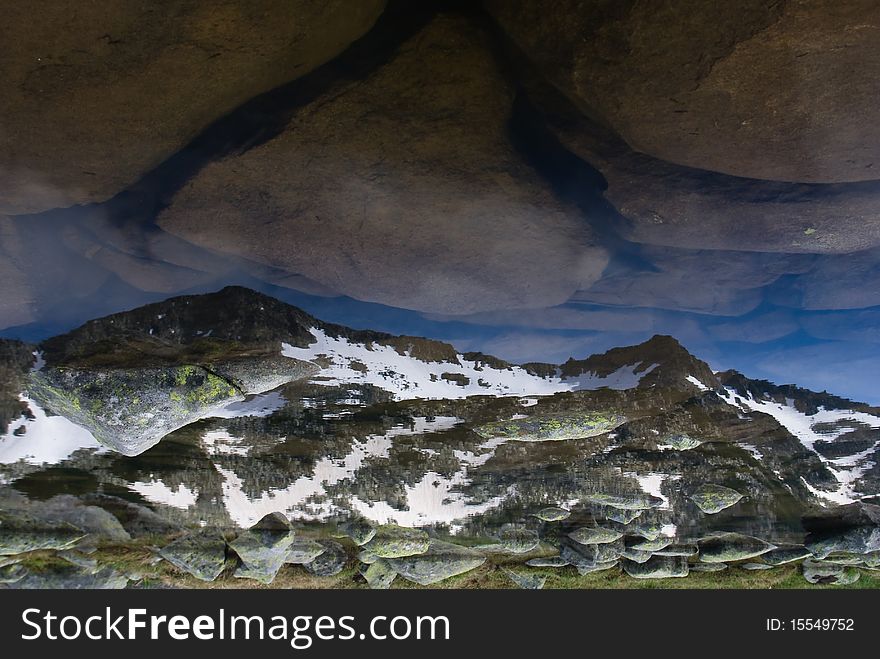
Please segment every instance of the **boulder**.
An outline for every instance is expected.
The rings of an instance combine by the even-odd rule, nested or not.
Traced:
[[[310,562],[302,565],[308,572],[316,576],[323,577],[335,576],[341,572],[345,566],[348,560],[348,556],[344,548],[337,542],[330,540],[323,540],[319,543],[323,545],[325,550]]]
[[[584,111],[611,128],[635,149],[671,163],[753,179],[829,183],[876,180],[875,164],[880,157],[880,114],[874,102],[874,82],[880,73],[880,59],[872,26],[880,20],[880,8],[870,0],[857,0],[844,5],[828,0],[771,4],[761,1],[692,3],[687,0],[666,0],[648,5],[631,0],[561,0],[549,12],[539,0],[489,0],[487,6],[502,28],[533,63]]]
[[[624,535],[620,532],[615,530],[602,527],[582,527],[569,533],[568,536],[577,542],[585,545],[610,543],[619,539]]]
[[[366,567],[366,569],[362,570],[362,574],[371,589],[388,589],[396,577],[397,574],[385,559],[379,559]]]
[[[286,517],[279,512],[268,514],[229,544],[242,561],[242,567],[235,573],[237,577],[255,579],[266,584],[271,583],[288,558],[290,548],[294,540],[294,534]]]
[[[219,576],[226,566],[226,541],[220,533],[214,530],[207,529],[187,534],[175,540],[161,549],[159,555],[180,569],[203,581],[212,582]]]
[[[480,553],[468,548],[446,542],[431,539],[429,548],[422,554],[391,559],[387,560],[392,569],[407,580],[423,585],[431,585],[457,575],[469,572],[483,564],[486,559]]]
[[[737,533],[720,533],[700,540],[699,547],[700,561],[707,563],[717,563],[744,560],[756,557],[773,550],[775,546],[760,539]]]
[[[688,561],[683,557],[661,556],[654,556],[648,560],[642,563],[627,560],[623,560],[623,570],[631,577],[641,579],[657,579],[686,577],[688,573]]]
[[[517,441],[534,442],[582,439],[605,434],[626,422],[625,416],[614,413],[604,414],[588,412],[541,416],[537,415],[521,419],[515,419],[486,424],[475,428],[475,432],[484,438],[506,438]]]
[[[222,0],[209,6],[178,0],[159,7],[125,3],[81,3],[74,0],[9,7],[0,26],[0,83],[6,92],[0,100],[0,175],[5,183],[0,194],[0,213],[19,214],[104,200],[116,194],[190,142],[205,127],[254,97],[308,73],[335,56],[370,29],[385,6],[385,0],[314,2],[303,0],[270,0],[256,4],[240,0]]]
[[[426,531],[389,524],[378,527],[370,540],[363,545],[364,550],[380,558],[398,558],[422,553],[428,549],[429,543],[429,537]]]
[[[689,496],[701,511],[707,514],[716,514],[734,505],[743,498],[743,495],[735,490],[724,486],[713,484],[704,484],[695,489]]]
[[[516,91],[493,53],[490,35],[477,23],[457,14],[439,14],[367,77],[321,95],[304,104],[278,134],[244,152],[207,164],[178,191],[157,220],[162,229],[199,246],[302,276],[331,290],[357,299],[416,310],[457,314],[486,310],[546,306],[563,303],[577,290],[587,287],[600,276],[609,258],[579,211],[557,201],[551,187],[524,161],[511,143],[507,127]]]

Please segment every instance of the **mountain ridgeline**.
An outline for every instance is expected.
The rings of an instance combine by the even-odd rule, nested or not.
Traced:
[[[783,453],[803,451],[816,485],[835,487],[834,460],[854,454],[861,478],[880,478],[870,460],[877,442],[878,410],[827,394],[750,379],[734,371],[716,373],[672,337],[658,335],[638,345],[611,349],[604,353],[555,365],[531,363],[519,366],[479,352],[460,353],[450,344],[421,337],[401,336],[326,323],[291,305],[242,287],[228,287],[211,294],[178,297],[95,320],[34,347],[11,341],[2,342],[0,421],[4,432],[26,434],[35,408],[44,409],[86,429],[100,443],[126,455],[138,455],[174,431],[201,419],[252,415],[254,398],[299,380],[339,391],[340,400],[357,388],[372,400],[478,401],[466,405],[487,407],[480,400],[532,397],[533,415],[545,411],[556,417],[536,421],[542,427],[558,423],[560,414],[584,413],[622,419],[618,432],[623,436],[698,432],[724,441],[741,441],[759,427],[776,428],[793,442]],[[505,422],[501,412],[480,420]],[[742,424],[744,412],[761,423]],[[458,402],[455,416],[464,415]]]

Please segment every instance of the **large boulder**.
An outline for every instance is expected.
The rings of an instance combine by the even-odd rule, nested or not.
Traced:
[[[220,0],[209,5],[185,0],[173,0],[159,6],[118,1],[83,3],[76,0],[42,1],[6,6],[0,30],[0,84],[4,90],[0,105],[0,177],[5,182],[0,193],[0,212],[18,214],[103,200],[119,192],[186,144],[207,125],[253,97],[306,74],[343,51],[350,43],[368,31],[384,8],[385,0],[337,0],[317,3],[309,0]]]
[[[162,229],[198,245],[298,274],[338,292],[360,299],[411,309],[460,314],[473,311],[559,304],[598,278],[608,261],[578,209],[559,203],[551,187],[524,161],[511,142],[507,127],[516,91],[496,59],[488,33],[464,16],[441,14],[399,48],[391,59],[365,79],[319,97],[301,107],[279,135],[243,153],[207,164],[178,192],[157,220]]]
[[[875,101],[880,62],[876,25],[880,19],[880,6],[871,0],[840,3],[833,0],[802,0],[778,4],[759,0],[694,2],[677,0],[643,3],[632,0],[558,0],[550,6],[538,0],[487,0],[486,5],[505,31],[550,80],[588,112],[613,129],[636,150],[676,164],[755,179],[825,183],[872,180],[878,178],[875,163],[880,157],[880,112]]]

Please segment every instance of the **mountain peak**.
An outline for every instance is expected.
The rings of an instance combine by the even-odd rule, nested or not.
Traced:
[[[655,386],[690,387],[697,389],[707,388],[714,389],[719,387],[720,383],[708,365],[694,356],[674,337],[666,335],[655,335],[641,344],[610,349],[604,353],[592,356],[582,360],[569,359],[561,368],[563,377],[572,378],[589,374],[605,378],[628,369],[632,374],[639,377],[638,386],[643,387]]]

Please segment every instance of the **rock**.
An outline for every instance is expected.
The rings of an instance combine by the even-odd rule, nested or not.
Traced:
[[[428,550],[421,554],[387,560],[392,569],[407,580],[423,585],[431,585],[451,577],[468,572],[482,565],[486,559],[476,551],[450,543],[435,540],[431,540]]]
[[[580,212],[557,201],[553,189],[522,158],[510,141],[508,121],[517,91],[496,58],[489,33],[466,17],[442,13],[393,52],[387,62],[364,78],[319,95],[299,108],[280,133],[242,153],[208,163],[181,188],[158,218],[159,227],[198,246],[302,276],[334,292],[366,301],[429,312],[459,314],[498,309],[544,307],[560,304],[599,278],[609,259]],[[552,273],[541,264],[554,263]]]
[[[294,534],[286,517],[279,512],[268,514],[229,544],[242,561],[243,565],[236,573],[237,577],[256,579],[265,584],[271,583],[281,568],[287,560],[290,548],[294,540]]]
[[[610,507],[605,510],[604,515],[608,519],[625,525],[630,523],[637,518],[641,516],[645,509],[622,509]]]
[[[703,442],[700,440],[685,434],[676,434],[665,437],[662,442],[663,445],[669,446],[676,450],[690,450],[700,446]]]
[[[743,495],[733,489],[718,485],[712,484],[705,484],[700,486],[690,494],[689,498],[696,504],[701,511],[707,514],[715,514],[734,505],[743,498]]]
[[[552,556],[550,557],[540,557],[527,560],[525,564],[532,567],[563,567],[569,564],[568,561],[560,556]]]
[[[429,547],[429,536],[424,530],[409,528],[389,524],[378,527],[373,537],[363,546],[366,551],[380,558],[397,558],[424,553]]]
[[[397,574],[385,559],[379,559],[367,567],[362,573],[370,588],[373,589],[388,589],[396,577]]]
[[[546,507],[534,515],[539,519],[546,522],[552,522],[564,520],[570,516],[570,511],[556,507]]]
[[[476,433],[485,438],[506,438],[517,441],[534,442],[582,439],[605,434],[624,423],[626,418],[618,414],[580,413],[578,414],[562,414],[543,416],[538,415],[526,418],[492,423],[475,428]]]
[[[520,554],[527,553],[535,549],[539,543],[539,538],[536,532],[529,529],[518,527],[513,527],[502,530],[499,536],[501,548],[504,551]]]
[[[569,0],[557,3],[551,13],[538,0],[491,0],[487,6],[500,25],[544,74],[582,108],[623,137],[633,148],[668,162],[753,179],[823,183],[875,180],[872,164],[880,157],[879,115],[872,101],[873,82],[880,73],[880,59],[876,55],[874,34],[861,27],[880,21],[880,7],[867,0],[840,5],[821,2],[770,4],[757,0],[732,4],[696,6],[684,0],[671,0],[658,7],[632,2],[615,3]]]
[[[694,544],[684,543],[686,544],[669,544],[665,547],[659,550],[653,551],[654,555],[660,556],[681,557],[688,557],[697,555],[699,548]]]
[[[342,571],[348,560],[348,556],[344,549],[339,543],[329,540],[323,540],[319,542],[324,546],[325,550],[310,562],[303,565],[306,570],[315,576],[324,577],[334,576]]]
[[[66,522],[89,533],[86,540],[93,543],[105,542],[112,543],[123,543],[129,541],[131,537],[114,515],[100,507],[83,504],[82,500],[70,495],[58,495],[48,500],[38,507],[32,504],[31,510],[38,511],[40,516],[48,520],[59,522]]]
[[[627,575],[631,577],[641,579],[654,578],[659,579],[685,577],[688,575],[688,565],[687,560],[683,557],[661,556],[654,556],[643,563],[639,563],[627,560],[623,560],[623,568]]]
[[[636,493],[630,493],[622,494],[597,492],[588,494],[583,497],[584,501],[598,505],[606,506],[622,510],[637,511],[642,511],[663,505],[663,500],[658,497],[651,495]]]
[[[650,559],[653,555],[653,553],[649,551],[638,550],[631,547],[625,547],[621,553],[621,557],[637,563],[643,563]]]
[[[595,544],[601,544],[613,542],[621,538],[624,535],[618,531],[601,527],[582,527],[568,534],[568,536],[577,542],[584,545]]]
[[[810,584],[824,584],[847,585],[854,583],[859,579],[860,575],[859,571],[853,568],[834,564],[829,564],[823,561],[805,560],[802,567],[804,577]]]
[[[773,550],[775,546],[757,538],[736,533],[721,533],[717,535],[702,539],[699,543],[700,561],[707,563],[729,562],[750,559]]]
[[[371,564],[381,559],[370,551],[361,551],[357,556],[358,560],[365,564]]]
[[[288,548],[285,562],[291,564],[304,564],[312,561],[325,551],[325,547],[317,541],[309,539],[295,539]]]
[[[828,508],[815,513],[805,515],[803,519],[803,526],[809,533],[818,534],[839,532],[846,529],[863,527],[880,526],[880,506],[863,502]]]
[[[0,555],[14,555],[37,550],[46,549],[64,550],[72,547],[88,535],[85,531],[64,521],[53,522],[38,518],[20,511],[6,510],[0,510]]]
[[[653,539],[647,539],[637,542],[632,542],[627,546],[633,550],[644,552],[655,552],[666,549],[672,544],[672,539],[667,537],[656,537]]]
[[[104,200],[111,197],[182,148],[203,128],[256,96],[306,74],[337,55],[372,26],[386,4],[383,0],[323,3],[271,1],[257,7],[238,0],[222,0],[210,8],[177,1],[160,11],[141,5],[87,5],[67,0],[34,7],[21,7],[7,13],[0,29],[0,58],[5,62],[0,80],[6,92],[0,106],[4,130],[0,140],[0,172],[6,183],[0,199],[0,213],[19,214]]]
[[[180,569],[203,581],[212,582],[222,573],[226,565],[226,541],[219,532],[212,530],[203,530],[195,533],[189,533],[175,540],[161,549],[159,555]]]
[[[806,547],[813,555],[820,559],[826,558],[833,552],[846,552],[860,554],[865,554],[876,551],[880,551],[880,525],[871,527],[856,527],[838,532],[811,533],[807,536]]]
[[[662,535],[662,528],[660,524],[653,522],[643,522],[627,528],[626,532],[631,535],[640,537],[646,540],[651,541],[657,540]]]
[[[602,566],[601,570],[606,569],[617,562],[625,549],[621,540],[610,543],[587,545],[577,543],[565,544],[560,548],[560,556],[578,569],[580,573],[585,574],[584,570],[590,571],[597,566]]]
[[[135,538],[160,535],[170,535],[181,531],[180,527],[173,522],[163,517],[145,506],[117,497],[104,494],[91,494],[82,498],[83,503],[101,508],[114,516],[129,535]]]
[[[98,570],[98,564],[97,560],[89,558],[83,554],[73,550],[65,550],[55,554],[60,558],[77,567],[94,572]]]
[[[757,563],[752,562],[748,563],[741,564],[742,569],[750,571],[761,571],[766,570],[773,569],[774,566],[769,564],[763,563]]]
[[[547,84],[529,85],[530,113],[526,120],[540,125],[544,139],[562,145],[560,156],[582,166],[581,179],[590,180],[597,169],[608,184],[603,196],[625,217],[619,232],[630,241],[669,249],[685,258],[716,259],[741,261],[751,258],[756,272],[779,273],[779,265],[795,274],[808,264],[796,255],[815,254],[850,254],[880,246],[880,228],[871,223],[880,188],[876,181],[816,185],[741,178],[683,167],[651,157],[629,147],[606,129],[590,121],[571,102]],[[651,290],[657,290],[661,300],[678,300],[688,309],[714,312],[734,309],[756,298],[736,282],[732,285],[717,280],[724,290],[699,292],[689,304],[681,286],[665,292],[661,289],[664,279],[670,286],[681,269],[676,263],[670,269],[662,262],[657,273],[638,276],[631,282],[636,297],[645,299]],[[607,295],[626,290],[626,278],[612,277],[611,286],[599,285],[595,292]],[[743,251],[773,253],[749,257],[736,254]],[[771,255],[785,253],[778,266],[770,259]],[[588,288],[585,297],[575,296],[587,302],[592,298]],[[680,250],[702,250],[702,254],[689,254]]]
[[[357,546],[362,546],[368,543],[376,534],[376,528],[369,520],[358,518],[340,524],[338,528],[339,532],[350,538]]]
[[[546,582],[546,576],[518,572],[507,568],[501,568],[514,584],[515,583],[519,588],[532,590],[543,589]]]
[[[798,561],[811,556],[811,552],[806,547],[797,545],[795,546],[779,546],[762,555],[762,560],[768,564],[776,566]]]
[[[689,565],[689,570],[692,572],[716,572],[728,569],[728,565],[725,563],[695,563]]]
[[[124,589],[128,584],[129,580],[127,576],[110,567],[105,567],[95,571],[74,566],[70,566],[69,568],[36,572],[30,572],[14,583],[7,584],[7,588],[20,589],[87,589],[91,590],[100,589]]]
[[[44,369],[31,375],[30,393],[41,405],[89,430],[97,441],[127,456],[138,455],[157,443],[170,432],[211,414],[230,402],[244,400],[244,396],[232,384],[200,366],[185,365],[160,368],[106,369],[101,370],[60,368]]]

